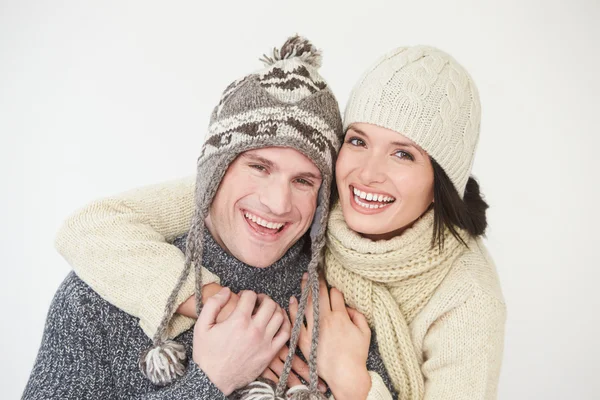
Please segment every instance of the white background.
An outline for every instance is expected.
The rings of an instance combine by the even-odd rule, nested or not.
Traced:
[[[52,247],[56,230],[70,213],[94,199],[135,187],[193,173],[211,109],[229,82],[260,67],[259,56],[298,31],[324,50],[322,73],[344,106],[351,88],[364,69],[390,48],[408,44],[429,44],[444,49],[466,66],[479,86],[483,108],[482,133],[474,170],[490,203],[488,245],[496,261],[509,311],[499,399],[586,399],[599,398],[600,284],[598,195],[600,98],[600,7],[597,0],[549,1],[339,1],[161,1],[1,1],[0,6],[0,164],[2,192],[0,199],[2,274],[0,281],[0,376],[3,399],[20,398],[40,343],[48,304],[69,268]]]

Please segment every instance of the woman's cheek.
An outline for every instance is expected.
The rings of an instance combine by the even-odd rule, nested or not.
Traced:
[[[357,154],[353,154],[349,151],[343,147],[340,151],[336,165],[336,178],[338,181],[346,178],[349,173],[355,168],[355,165],[360,164],[360,156]]]

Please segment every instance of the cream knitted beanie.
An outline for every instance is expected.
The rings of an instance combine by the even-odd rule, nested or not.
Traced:
[[[397,48],[382,57],[365,74],[353,89],[345,111],[344,124],[344,131],[353,123],[369,123],[399,132],[413,141],[426,151],[444,170],[462,198],[470,175],[479,134],[481,113],[478,92],[473,81],[465,69],[449,55],[435,48],[423,46]]]

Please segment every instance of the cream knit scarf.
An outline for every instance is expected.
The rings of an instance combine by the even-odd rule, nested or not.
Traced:
[[[371,327],[376,332],[380,353],[395,388],[402,400],[421,400],[424,395],[424,379],[420,369],[421,357],[417,355],[411,340],[409,325],[429,300],[448,272],[453,262],[465,247],[447,231],[442,253],[437,246],[431,247],[433,228],[433,210],[426,213],[411,227],[395,238],[384,241],[373,241],[362,237],[346,226],[339,203],[334,206],[329,218],[327,236],[327,249],[325,255],[325,273],[327,282],[343,292],[347,304],[365,315]],[[469,236],[459,230],[465,241]]]

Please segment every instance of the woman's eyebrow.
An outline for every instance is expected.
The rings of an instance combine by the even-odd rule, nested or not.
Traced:
[[[359,129],[352,127],[350,127],[349,130],[351,130],[361,136],[369,138],[368,137],[368,135],[366,133]]]
[[[413,143],[409,141],[393,141],[395,142],[391,142],[391,145],[402,147],[410,147],[415,149],[424,156],[426,156],[426,152],[418,146]],[[350,126],[349,130],[351,130],[360,136],[362,136],[368,138],[368,135],[363,131],[359,129]]]
[[[390,144],[403,147],[411,147],[416,149],[420,151],[422,151],[422,149],[421,149],[413,143],[408,141],[395,141]]]

